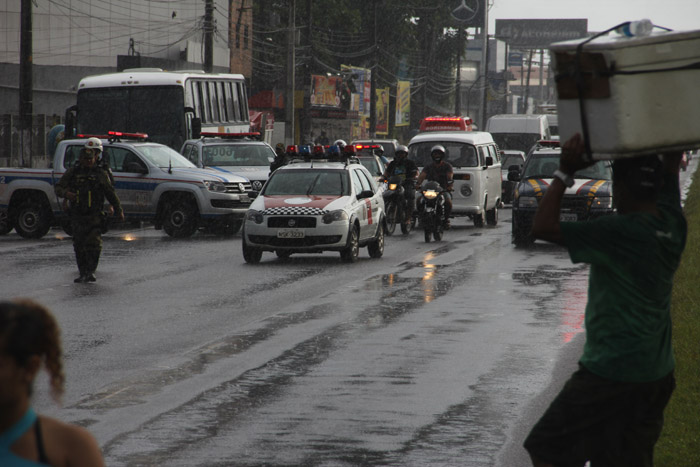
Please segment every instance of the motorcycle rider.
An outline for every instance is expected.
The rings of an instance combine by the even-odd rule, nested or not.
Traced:
[[[445,202],[444,225],[445,230],[450,229],[450,222],[449,218],[451,214],[452,207],[453,171],[452,165],[444,160],[446,154],[444,146],[440,145],[434,145],[431,150],[432,163],[425,166],[418,177],[415,188],[419,190],[424,180],[437,181],[446,192],[442,193]]]
[[[389,164],[381,177],[387,181],[391,176],[401,176],[408,213],[403,222],[407,224],[411,222],[411,217],[415,209],[415,182],[418,171],[416,164],[411,160],[407,158],[408,154],[408,148],[404,145],[399,145],[395,151],[394,159]]]

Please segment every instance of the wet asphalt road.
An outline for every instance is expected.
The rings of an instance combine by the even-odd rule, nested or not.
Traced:
[[[337,253],[293,256],[287,262],[265,253],[261,265],[245,265],[240,250],[240,234],[228,239],[200,234],[186,240],[173,240],[149,227],[116,230],[107,234],[97,284],[73,284],[75,269],[70,241],[59,230],[36,242],[21,239],[14,233],[0,238],[0,259],[4,271],[0,287],[1,297],[30,296],[51,307],[63,330],[68,389],[61,409],[48,399],[46,377],[38,382],[34,403],[40,411],[86,426],[101,443],[108,465],[180,465],[184,466],[265,465],[411,465],[516,466],[528,464],[521,440],[576,364],[583,341],[582,326],[587,284],[587,267],[571,264],[563,248],[538,242],[530,249],[515,249],[510,243],[510,209],[503,209],[498,226],[476,229],[465,219],[456,220],[442,242],[425,244],[421,232],[388,238],[384,258],[373,261],[363,248],[358,264],[340,264]]]

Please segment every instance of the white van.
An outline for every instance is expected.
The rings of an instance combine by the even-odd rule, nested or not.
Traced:
[[[432,147],[439,144],[445,147],[447,161],[453,166],[454,178],[453,205],[452,216],[469,216],[473,221],[475,226],[482,227],[485,220],[488,225],[496,225],[498,221],[498,209],[501,204],[501,163],[500,154],[491,135],[486,132],[460,131],[428,131],[414,136],[409,143],[409,159],[413,160],[420,169],[433,161],[430,156]]]
[[[487,121],[485,131],[491,133],[499,148],[503,150],[506,149],[519,150],[528,154],[530,149],[540,140],[549,140],[551,137],[547,116],[543,114],[502,114],[490,117]]]

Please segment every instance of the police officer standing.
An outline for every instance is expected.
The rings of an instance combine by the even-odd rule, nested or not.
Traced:
[[[97,137],[88,139],[81,151],[78,164],[68,169],[56,185],[55,190],[57,196],[67,199],[73,239],[73,244],[80,275],[74,282],[80,283],[96,281],[95,274],[102,248],[102,241],[101,237],[103,221],[103,209],[105,197],[111,205],[109,210],[123,222],[124,216],[119,199],[110,180],[108,173],[101,167],[96,165],[98,157],[102,150],[102,143]]]

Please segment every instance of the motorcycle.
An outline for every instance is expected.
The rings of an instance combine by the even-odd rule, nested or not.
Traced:
[[[386,228],[385,233],[392,236],[398,223],[403,234],[409,234],[415,225],[415,218],[411,217],[406,200],[405,193],[405,189],[402,185],[403,180],[401,176],[394,175],[388,178],[386,190],[383,193],[386,216]]]
[[[419,208],[421,223],[424,230],[425,242],[431,242],[431,237],[440,242],[444,231],[445,213],[445,201],[443,193],[446,191],[436,181],[429,181],[424,183],[420,190],[421,197],[419,201]]]

